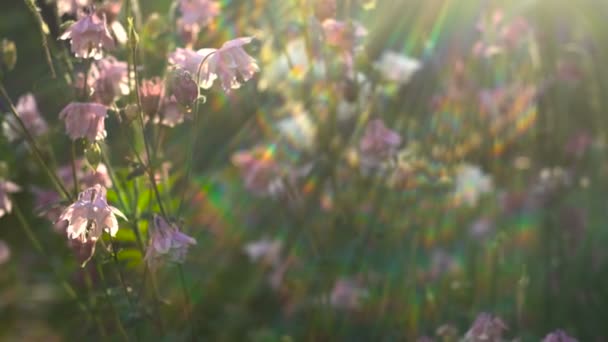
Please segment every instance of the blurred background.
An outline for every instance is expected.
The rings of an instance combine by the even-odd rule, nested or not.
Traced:
[[[538,341],[558,328],[581,341],[608,341],[608,231],[606,227],[608,100],[608,1],[370,0],[336,0],[335,19],[359,23],[368,32],[355,43],[351,70],[337,48],[325,46],[320,29],[325,1],[288,0],[220,1],[222,13],[192,39],[175,27],[180,8],[170,0],[139,0],[135,26],[139,35],[140,77],[163,76],[169,54],[179,47],[220,47],[225,41],[248,35],[256,38],[245,50],[258,62],[260,72],[239,89],[226,95],[219,87],[204,91],[197,125],[187,118],[185,124],[161,130],[159,164],[165,172],[161,191],[169,206],[179,212],[186,232],[198,240],[179,272],[170,266],[156,273],[161,308],[125,295],[109,257],[99,256],[82,270],[82,253],[54,230],[52,222],[39,215],[38,189],[51,188],[23,143],[0,139],[3,177],[20,185],[22,191],[10,195],[16,210],[0,219],[0,339],[8,341],[121,340],[107,314],[115,312],[133,339],[158,338],[151,312],[159,310],[167,328],[163,340],[185,340],[189,329],[200,341],[415,341],[423,337],[444,342],[465,334],[482,311],[496,315],[506,324],[503,340]],[[25,1],[5,0],[0,3],[0,38],[13,40],[18,55],[14,70],[3,73],[3,83],[14,103],[24,93],[33,93],[50,131],[41,143],[52,151],[58,167],[70,164],[69,145],[57,115],[74,97],[66,60],[73,59],[73,71],[83,67],[57,38],[63,31],[62,23],[78,18],[76,12],[58,14],[55,1],[35,1],[48,28],[48,43],[58,77],[52,77],[45,55],[39,22]],[[295,182],[280,181],[280,194],[261,196],[247,188],[233,155],[261,145],[278,164],[292,166],[284,177],[306,170]],[[122,123],[113,118],[106,121],[108,156],[123,189],[140,192],[141,229],[144,234],[154,205],[145,177],[133,176],[132,153],[124,137],[116,133]],[[402,137],[398,153],[381,168],[365,170],[359,149],[366,122],[377,117]],[[147,273],[132,233],[121,228],[118,258],[134,298],[146,282]],[[28,224],[49,254],[38,254],[21,225]],[[76,301],[84,301],[96,308],[97,321],[83,318]],[[192,127],[196,127],[190,178],[186,169]],[[79,298],[69,298],[58,279],[67,279]],[[127,28],[125,0],[114,19]],[[411,67],[386,57],[388,51],[408,58]],[[125,45],[111,52],[119,60],[128,60]],[[118,206],[117,188],[109,189],[108,200]],[[316,52],[323,57],[320,67],[310,58]],[[191,297],[185,299],[181,291],[185,282]],[[0,102],[2,112],[9,112],[6,102]]]

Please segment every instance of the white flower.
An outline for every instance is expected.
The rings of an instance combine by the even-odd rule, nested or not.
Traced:
[[[476,206],[479,198],[482,194],[490,192],[493,190],[493,184],[491,176],[484,174],[482,170],[478,167],[472,165],[464,164],[459,167],[457,172],[455,188],[453,193],[454,199],[457,203],[465,203],[471,207]]]
[[[374,65],[386,80],[402,84],[406,84],[410,81],[413,74],[421,68],[421,63],[417,60],[404,55],[389,51],[385,51],[379,60]]]
[[[262,239],[248,243],[244,248],[245,252],[251,261],[255,262],[262,261],[272,265],[277,265],[280,260],[280,255],[282,246],[282,242],[279,240],[271,240],[267,238]]]
[[[8,196],[9,193],[13,193],[18,192],[21,190],[19,186],[9,181],[4,180],[0,180],[0,217],[4,216],[12,211],[12,204],[11,200]]]
[[[106,189],[102,186],[98,184],[93,187],[87,189],[80,193],[76,202],[66,208],[60,216],[59,221],[68,220],[67,234],[69,239],[76,239],[83,243],[90,241],[94,242],[98,240],[101,236],[104,230],[112,236],[116,235],[118,231],[118,223],[116,217],[118,215],[126,220],[125,216],[117,209],[109,205],[106,200]]]

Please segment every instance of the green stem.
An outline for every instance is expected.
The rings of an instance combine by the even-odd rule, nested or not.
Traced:
[[[190,296],[187,287],[187,283],[186,283],[182,265],[178,263],[177,267],[180,280],[183,292],[186,305],[186,312],[187,318],[190,324],[191,336],[193,341],[195,341],[194,336],[194,323],[192,313],[192,308]]]
[[[76,144],[73,140],[71,148],[71,167],[73,180],[74,192],[74,196],[77,197],[79,192],[79,184],[77,176],[76,157]]]
[[[29,131],[20,117],[6,90],[3,83],[0,80],[0,94],[7,103],[11,114],[15,117],[25,137],[28,144],[41,167],[43,168],[55,186],[68,200],[73,201],[73,197],[58,178],[56,174],[51,170],[45,162],[39,147],[38,147],[35,139]]]
[[[126,331],[119,316],[118,312],[114,306],[110,297],[109,297],[107,289],[109,288],[106,283],[105,276],[103,269],[100,263],[95,262],[99,276],[103,286],[104,297],[110,307],[110,308],[113,313],[116,320],[116,324],[120,333],[126,341],[130,340]]]

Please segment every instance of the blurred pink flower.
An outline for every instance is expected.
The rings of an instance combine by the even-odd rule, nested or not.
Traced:
[[[0,180],[0,218],[7,214],[12,213],[12,202],[10,198],[9,199],[9,194],[21,191],[21,188],[16,184],[12,182],[5,180]]]
[[[27,93],[19,98],[16,107],[17,113],[30,133],[34,136],[39,136],[45,134],[48,130],[47,122],[42,118],[37,106],[35,98],[32,93]],[[10,142],[20,138],[22,133],[21,128],[16,119],[11,115],[7,115],[3,124],[3,130],[5,135]]]
[[[217,17],[220,13],[220,4],[218,1],[204,0],[179,0],[179,7],[181,14],[181,19],[185,25],[197,25],[201,27],[209,26],[215,17]]]
[[[593,137],[589,132],[585,131],[579,131],[569,137],[564,148],[565,153],[569,156],[578,159],[582,158],[592,145],[593,141]]]
[[[368,292],[359,286],[355,281],[348,279],[338,279],[335,284],[330,295],[330,304],[334,307],[338,309],[352,310],[356,309],[360,306],[362,299],[368,296]]]
[[[578,342],[578,340],[570,336],[565,332],[562,330],[557,330],[553,332],[548,334],[542,341],[543,342]]]
[[[353,50],[357,41],[367,35],[367,31],[363,26],[356,22],[344,22],[333,19],[326,19],[322,24],[327,44],[333,46],[349,51]]]
[[[106,188],[111,188],[113,184],[108,172],[106,165],[102,163],[99,163],[94,171],[89,167],[80,180],[81,184],[82,184],[86,187],[92,187],[97,184],[101,185]]]
[[[232,156],[232,161],[234,165],[240,169],[246,188],[250,191],[258,195],[263,196],[270,195],[272,191],[273,183],[280,178],[280,169],[279,165],[273,157],[269,149],[262,147],[258,147],[251,150],[238,152]]]
[[[164,90],[164,83],[159,77],[155,77],[151,79],[146,79],[142,80],[139,91],[140,93],[141,105],[143,113],[149,117],[153,117],[158,113],[160,101],[163,96]]]
[[[76,202],[67,207],[59,217],[59,221],[68,221],[67,234],[69,239],[76,239],[83,243],[90,241],[95,242],[100,238],[104,230],[112,236],[116,236],[119,229],[116,214],[126,220],[125,216],[115,207],[108,205],[106,198],[106,189],[102,186],[98,184],[93,187],[87,189],[80,193]]]
[[[182,106],[176,100],[175,96],[168,97],[164,97],[161,101],[162,101],[160,115],[155,118],[154,123],[159,124],[170,127],[174,127],[178,124],[182,123],[185,118],[185,114]]]
[[[503,332],[508,329],[505,323],[500,318],[487,313],[481,313],[476,318],[468,332],[466,333],[464,341],[471,342],[480,342],[501,341]]]
[[[61,222],[58,222],[59,217],[65,208],[61,203],[61,196],[56,191],[43,189],[35,187],[31,189],[31,190],[34,195],[34,209],[38,216],[43,217],[50,221],[55,223],[54,226],[55,232],[64,233],[67,226],[65,221]]]
[[[93,97],[100,103],[107,105],[112,104],[117,97],[129,94],[128,73],[128,66],[126,62],[121,62],[112,56],[109,56],[98,61],[92,65],[89,78],[93,89]]]
[[[155,215],[153,220],[154,228],[151,232],[150,241],[146,252],[145,259],[151,268],[155,267],[165,258],[169,261],[175,263],[183,263],[189,247],[196,244],[195,239],[179,231],[177,225],[170,223],[159,215]]]
[[[315,0],[313,5],[314,7],[314,12],[315,16],[318,20],[322,22],[326,19],[333,18],[336,16],[337,10],[337,0]]]
[[[107,24],[116,39],[120,44],[124,44],[128,41],[128,37],[127,33],[125,29],[119,20],[117,20],[122,7],[122,0],[107,0],[97,7],[97,13],[101,18],[104,14],[106,17]]]
[[[209,48],[198,50],[197,52],[187,49],[178,49],[170,55],[169,60],[171,64],[177,65],[187,70],[193,75],[193,79],[200,80],[200,86],[208,90],[213,84],[215,79],[219,78],[221,82],[223,90],[228,93],[233,89],[237,89],[245,82],[252,78],[255,73],[260,70],[255,60],[244,51],[243,46],[251,42],[253,38],[249,37],[242,37],[225,42],[220,49],[215,49]],[[199,66],[203,61],[205,61],[201,68],[201,74],[197,77]]]
[[[106,106],[96,103],[88,103],[72,102],[65,107],[59,114],[59,118],[65,121],[66,128],[66,132],[71,139],[75,140],[79,138],[86,138],[91,142],[98,140],[103,140],[107,134],[105,130],[105,119],[107,112]]]
[[[362,163],[367,166],[376,166],[387,160],[396,153],[397,149],[401,143],[401,138],[398,133],[387,128],[381,119],[374,119],[368,123],[359,144],[360,155]]]
[[[11,256],[11,251],[8,245],[5,241],[1,240],[0,241],[0,265],[4,264],[9,261],[9,260]]]
[[[115,45],[114,40],[110,34],[106,22],[105,15],[100,18],[97,14],[92,13],[84,16],[66,30],[64,34],[59,37],[63,40],[71,39],[71,49],[75,56],[81,58],[87,58],[100,59],[102,56],[102,49],[113,49]]]

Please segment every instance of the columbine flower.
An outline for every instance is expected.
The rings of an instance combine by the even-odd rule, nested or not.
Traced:
[[[71,39],[71,49],[76,57],[100,59],[102,56],[102,49],[110,49],[114,48],[115,43],[107,28],[105,16],[100,17],[94,13],[85,16],[80,19],[70,27],[66,31],[60,38],[63,40]]]
[[[106,188],[111,188],[113,184],[111,179],[107,168],[105,164],[99,163],[95,170],[88,169],[86,173],[84,174],[80,180],[81,184],[82,184],[86,187],[91,187],[97,184],[101,185]]]
[[[178,263],[183,263],[189,247],[196,244],[196,240],[188,235],[181,233],[176,225],[157,215],[154,215],[154,229],[151,233],[150,242],[146,252],[145,259],[151,267],[155,267],[164,257],[171,262]]]
[[[178,102],[174,95],[169,97],[165,97],[162,101],[160,115],[155,118],[154,123],[164,125],[169,127],[173,127],[183,122],[185,118],[185,114],[182,106]]]
[[[91,80],[93,91],[93,97],[99,102],[106,105],[109,105],[114,102],[115,98],[122,95],[126,95],[129,93],[128,74],[128,67],[127,63],[116,60],[116,58],[110,56],[100,60],[92,66],[89,78]]]
[[[374,119],[369,122],[361,139],[359,147],[362,162],[367,166],[375,166],[387,160],[396,153],[398,147],[401,143],[401,138],[398,133],[387,128],[382,120],[378,119]]]
[[[177,49],[169,58],[169,62],[179,66],[187,70],[193,75],[195,80],[200,79],[200,86],[206,89],[210,88],[218,77],[220,78],[223,90],[227,93],[232,89],[237,89],[245,82],[252,78],[255,73],[260,70],[255,60],[244,51],[243,46],[251,42],[253,38],[249,37],[242,37],[225,42],[220,49],[201,49],[196,52],[186,49]],[[203,61],[205,61],[201,68],[201,74],[197,77],[199,66]]]
[[[143,79],[139,91],[140,92],[141,108],[144,114],[150,117],[152,117],[156,115],[159,109],[159,104],[164,92],[164,83],[159,77],[155,77],[149,80]]]
[[[80,193],[76,202],[67,207],[59,217],[59,221],[68,221],[67,234],[69,239],[76,239],[83,243],[90,241],[95,242],[100,238],[104,230],[112,236],[116,236],[119,229],[116,214],[126,220],[125,216],[117,209],[109,205],[106,200],[106,189],[102,186],[98,184],[93,187],[87,189]]]
[[[196,83],[193,79],[190,72],[181,68],[176,68],[170,72],[167,83],[168,87],[169,96],[173,96],[179,104],[186,107],[190,107],[197,98],[198,96],[198,87]]]
[[[487,313],[480,313],[477,317],[473,324],[465,336],[465,341],[470,342],[486,342],[501,341],[503,332],[508,329],[505,323],[499,318]]]
[[[355,310],[359,307],[362,299],[368,296],[368,292],[353,281],[348,279],[338,279],[335,284],[330,295],[330,304],[337,309]]]
[[[46,121],[42,118],[38,109],[36,101],[34,97],[31,93],[27,93],[19,98],[16,107],[16,111],[19,116],[30,133],[35,136],[41,135],[47,132],[48,128]],[[20,126],[14,116],[7,116],[3,125],[4,134],[10,142],[19,138],[22,134]]]
[[[375,63],[375,66],[386,80],[403,84],[407,84],[411,79],[412,75],[420,69],[421,64],[418,60],[390,51],[384,52],[379,61]]]
[[[108,26],[114,35],[117,41],[121,44],[125,44],[128,40],[128,36],[126,31],[122,24],[117,19],[121,9],[122,5],[122,0],[108,0],[99,6],[97,12],[99,16],[105,15]]]
[[[453,195],[454,199],[458,204],[463,202],[472,207],[477,205],[478,200],[481,195],[492,191],[493,187],[491,176],[485,175],[479,167],[466,164],[462,164],[458,169],[456,177],[456,183]]]
[[[65,121],[66,128],[66,132],[73,141],[79,138],[86,138],[91,142],[98,140],[103,140],[107,135],[104,124],[107,111],[106,107],[97,103],[86,103],[72,102],[63,109],[59,115],[59,118]]]
[[[11,213],[12,209],[12,204],[11,200],[8,195],[11,193],[19,192],[21,190],[19,186],[9,181],[4,180],[0,180],[0,218],[6,214]]]
[[[245,252],[251,261],[255,262],[260,261],[270,265],[278,265],[280,261],[280,255],[282,246],[282,242],[279,240],[271,240],[267,238],[265,238],[249,243],[243,248]]]
[[[565,332],[562,330],[557,330],[551,333],[550,333],[544,338],[542,342],[578,342],[578,340],[570,336]]]

